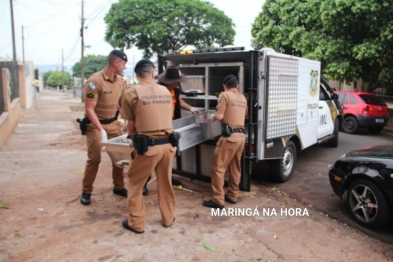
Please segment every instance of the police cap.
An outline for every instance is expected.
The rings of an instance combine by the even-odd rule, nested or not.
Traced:
[[[119,50],[118,50],[114,49],[116,50],[111,51],[109,55],[113,55],[121,59],[126,62],[128,61],[127,59],[127,55],[123,52]]]
[[[153,66],[153,68],[155,68],[154,63],[147,59],[143,59],[139,61],[138,61],[134,68],[135,73],[136,73],[138,68],[142,66],[149,65]]]
[[[226,85],[228,82],[232,80],[236,80],[237,81],[238,80],[236,76],[234,75],[229,75],[225,77],[223,81],[223,85],[224,83]]]

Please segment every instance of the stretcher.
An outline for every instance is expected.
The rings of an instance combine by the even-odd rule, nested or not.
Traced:
[[[184,151],[195,146],[221,135],[221,129],[219,121],[211,122],[211,114],[215,111],[204,111],[196,115],[191,115],[172,121],[173,127],[175,131],[180,133],[181,138],[180,139],[178,148],[180,152]],[[134,149],[127,138],[127,134],[113,138],[101,143],[113,163],[120,168],[131,164],[131,153]]]

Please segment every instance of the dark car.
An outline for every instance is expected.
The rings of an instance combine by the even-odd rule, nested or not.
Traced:
[[[342,198],[345,192],[348,208],[357,222],[362,225],[370,228],[382,226],[388,223],[391,217],[393,202],[393,145],[378,145],[352,151],[340,157],[329,171],[329,177],[330,183],[335,194]]]
[[[385,102],[378,97],[371,93],[362,92],[342,91],[334,91],[339,96],[339,100],[342,106],[344,118],[342,125],[342,129],[347,133],[353,134],[357,132],[361,128],[367,128],[371,134],[376,134],[380,133],[388,122],[389,118],[388,107]]]

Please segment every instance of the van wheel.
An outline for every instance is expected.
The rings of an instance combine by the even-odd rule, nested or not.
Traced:
[[[357,132],[359,127],[358,126],[357,120],[353,117],[351,116],[344,118],[343,126],[343,130],[347,133],[352,134]]]
[[[381,133],[384,127],[371,127],[369,128],[368,129],[371,134],[377,134]]]
[[[296,162],[296,149],[295,144],[291,141],[289,141],[286,146],[283,152],[283,157],[280,159],[271,161],[271,168],[269,168],[270,172],[270,177],[274,180],[278,182],[284,182],[288,181],[291,177],[293,173],[295,164]]]
[[[339,134],[339,121],[337,118],[335,121],[333,136],[334,134],[334,137],[328,140],[327,145],[330,147],[336,148],[338,146]]]

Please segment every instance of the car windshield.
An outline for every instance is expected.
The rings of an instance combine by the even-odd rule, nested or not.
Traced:
[[[359,95],[359,96],[366,104],[377,105],[381,105],[386,106],[385,102],[380,99],[379,97],[368,95]]]

